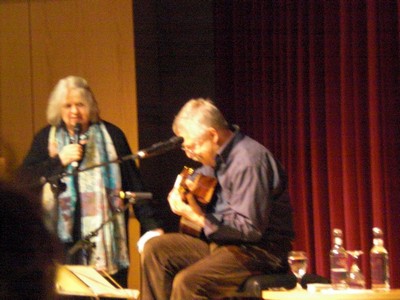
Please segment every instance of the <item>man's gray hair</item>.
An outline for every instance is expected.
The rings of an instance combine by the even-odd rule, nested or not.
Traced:
[[[197,99],[190,99],[181,109],[176,116],[173,123],[172,128],[175,134],[179,136],[183,132],[188,132],[193,135],[199,136],[203,134],[207,129],[211,127],[217,129],[228,129],[229,127],[228,123],[220,111],[210,99],[199,98]]]

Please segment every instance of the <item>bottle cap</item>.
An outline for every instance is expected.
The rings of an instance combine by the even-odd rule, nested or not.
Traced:
[[[337,228],[334,228],[333,231],[333,236],[336,237],[340,237],[341,239],[342,235],[342,230]]]
[[[374,238],[382,238],[383,236],[383,232],[380,228],[376,227],[374,227],[372,231],[373,231],[373,234]]]

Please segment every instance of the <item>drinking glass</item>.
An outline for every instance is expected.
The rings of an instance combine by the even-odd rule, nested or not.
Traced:
[[[347,278],[347,283],[349,287],[349,288],[356,289],[365,289],[366,284],[364,275],[363,275],[359,266],[359,258],[363,253],[363,251],[359,250],[353,250],[351,251],[347,251],[351,258],[352,259],[350,269]]]
[[[305,273],[306,274],[308,262],[308,258],[305,251],[292,251],[290,252],[289,253],[288,260],[291,270],[296,277],[297,279],[297,287],[295,288],[302,288],[301,285],[301,280]]]

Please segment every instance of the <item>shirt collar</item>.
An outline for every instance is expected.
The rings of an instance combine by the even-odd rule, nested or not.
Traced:
[[[216,168],[214,169],[218,169],[220,165],[226,163],[226,161],[230,153],[233,148],[239,141],[243,139],[244,135],[240,131],[240,129],[238,125],[231,125],[231,130],[233,131],[233,135],[223,144],[217,152],[216,159]]]

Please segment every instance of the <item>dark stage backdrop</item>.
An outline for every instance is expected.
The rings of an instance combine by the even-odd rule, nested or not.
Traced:
[[[400,287],[399,249],[400,217],[400,113],[399,72],[400,68],[399,37],[400,1],[391,0],[295,1],[231,1],[217,0],[215,4],[215,33],[216,93],[218,103],[233,122],[239,124],[242,130],[271,149],[285,165],[289,175],[291,197],[294,208],[297,237],[293,248],[307,251],[310,258],[310,271],[329,277],[329,252],[331,245],[331,230],[340,227],[344,232],[346,248],[350,250],[360,249],[364,251],[361,267],[370,285],[370,271],[368,253],[372,244],[372,227],[377,226],[383,229],[391,263],[391,287]]]

